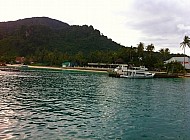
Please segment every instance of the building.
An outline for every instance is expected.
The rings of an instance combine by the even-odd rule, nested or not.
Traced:
[[[88,63],[89,68],[90,67],[94,67],[105,68],[115,68],[120,65],[127,65],[125,64],[114,64],[100,63]]]
[[[67,61],[66,61],[62,63],[62,67],[70,67],[71,66],[71,62]]]
[[[168,60],[164,62],[167,64],[168,63],[174,62],[178,62],[182,64],[184,67],[184,57],[173,57]],[[190,69],[190,58],[189,57],[185,57],[185,69]]]
[[[25,57],[16,57],[15,62],[19,64],[23,64],[25,60]]]
[[[6,66],[6,63],[2,62],[0,62],[0,66]]]

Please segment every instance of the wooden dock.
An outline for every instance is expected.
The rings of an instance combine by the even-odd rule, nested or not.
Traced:
[[[164,72],[155,72],[154,78],[179,78],[179,74],[175,74],[175,73],[172,74]]]

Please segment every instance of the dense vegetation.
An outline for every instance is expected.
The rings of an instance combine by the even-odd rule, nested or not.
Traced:
[[[170,54],[169,49],[162,49],[158,52],[154,52],[155,46],[152,44],[146,46],[140,42],[138,46],[134,47],[125,47],[118,44],[105,36],[101,34],[99,30],[93,28],[93,26],[89,26],[85,25],[81,26],[71,26],[65,23],[52,19],[44,17],[39,18],[30,18],[16,21],[8,22],[4,22],[0,23],[0,62],[4,62],[8,63],[13,62],[17,56],[22,56],[26,58],[26,63],[32,62],[44,65],[57,66],[61,66],[62,62],[67,61],[74,62],[79,65],[86,65],[90,62],[103,63],[128,63],[136,65],[144,65],[150,68],[162,68],[164,60],[168,59],[175,54]]]

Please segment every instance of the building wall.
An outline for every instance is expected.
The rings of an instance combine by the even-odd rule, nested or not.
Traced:
[[[181,63],[184,67],[184,57],[173,57],[168,60],[164,62],[166,63],[175,62],[175,61]],[[190,69],[190,58],[189,57],[185,57],[185,69]]]

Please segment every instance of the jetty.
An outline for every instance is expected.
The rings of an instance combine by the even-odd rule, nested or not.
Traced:
[[[155,72],[154,78],[179,78],[179,74],[175,73],[159,72]]]
[[[177,74],[173,73],[173,74],[165,72],[161,72],[151,71],[151,73],[155,73],[154,77],[152,78],[178,78],[182,77],[182,75],[181,74]],[[114,77],[119,78],[120,76],[121,75],[116,72],[112,71],[108,71],[109,78],[110,77]],[[184,77],[188,77],[189,76],[190,78],[190,74],[188,75],[183,76]]]

